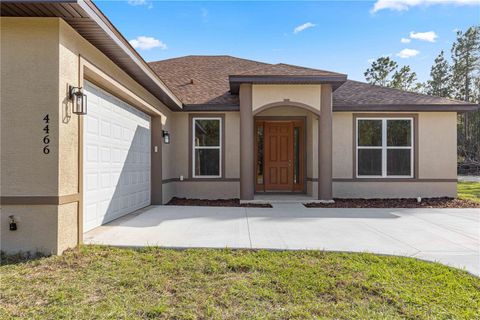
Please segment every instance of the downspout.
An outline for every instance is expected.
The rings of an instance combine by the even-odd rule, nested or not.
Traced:
[[[77,184],[78,188],[77,192],[79,196],[77,204],[77,248],[83,243],[83,118],[81,115],[77,115],[78,123],[77,144],[78,142],[78,172],[77,176],[78,182]],[[78,54],[78,81],[77,85],[80,87],[82,83],[83,75],[83,70],[81,62],[81,56],[82,55]]]

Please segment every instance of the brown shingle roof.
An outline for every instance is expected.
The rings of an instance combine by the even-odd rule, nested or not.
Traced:
[[[262,66],[254,69],[248,70],[238,74],[239,75],[262,76],[346,76],[346,75],[338,73],[328,71],[297,66],[287,64],[279,63],[280,64]]]
[[[238,96],[230,94],[229,89],[229,75],[269,65],[265,63],[228,56],[186,56],[182,57],[149,63],[151,67],[166,84],[174,94],[178,96],[184,104],[212,104],[239,105]]]
[[[180,98],[184,105],[196,105],[239,106],[238,95],[230,94],[229,76],[324,76],[340,77],[345,75],[333,72],[283,64],[271,64],[228,56],[188,56],[148,63],[176,96]],[[348,80],[333,92],[333,106],[335,111],[348,110],[389,110],[396,111],[409,110],[409,106],[422,106],[439,109],[443,106],[466,106],[471,107],[475,105],[459,101],[377,86],[355,81]]]
[[[372,109],[373,111],[377,107],[382,107],[387,106],[394,107],[404,107],[407,111],[409,106],[433,106],[470,105],[474,105],[461,101],[422,94],[384,87],[356,81],[348,80],[333,93],[333,105],[335,109],[350,109],[354,108],[364,110]]]

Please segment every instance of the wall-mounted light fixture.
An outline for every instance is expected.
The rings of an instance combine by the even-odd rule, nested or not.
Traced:
[[[12,231],[16,231],[17,229],[17,221],[16,223],[15,219],[13,215],[10,215],[9,218],[9,230]]]
[[[164,130],[162,130],[162,136],[164,140],[165,145],[166,144],[170,144],[170,135],[168,131]]]
[[[87,113],[87,96],[83,93],[83,89],[81,87],[77,87],[69,86],[69,99],[72,101],[73,105],[72,112],[78,115],[86,115]]]

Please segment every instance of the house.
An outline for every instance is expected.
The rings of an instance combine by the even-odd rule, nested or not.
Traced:
[[[458,113],[474,110],[478,105],[380,87],[349,80],[345,74],[282,64],[271,64],[226,56],[190,56],[149,63],[145,62],[94,3],[86,0],[44,1],[21,1],[3,0],[1,7],[1,249],[6,252],[39,251],[57,254],[82,242],[83,233],[114,219],[146,206],[164,204],[174,197],[203,198],[238,198],[245,202],[254,201],[257,193],[304,193],[316,200],[330,201],[334,198],[456,197],[456,121]]]

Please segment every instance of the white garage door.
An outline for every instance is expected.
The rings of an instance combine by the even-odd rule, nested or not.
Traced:
[[[150,204],[150,117],[144,113],[138,110],[89,82],[85,82],[84,88],[88,101],[88,112],[84,119],[84,231],[88,231],[105,223]]]

